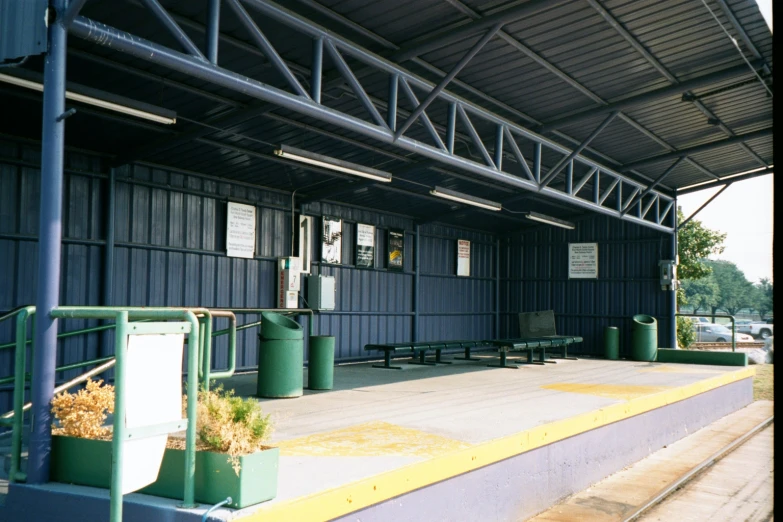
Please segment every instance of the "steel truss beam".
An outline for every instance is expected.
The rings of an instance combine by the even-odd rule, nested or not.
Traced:
[[[623,165],[620,170],[629,170],[657,163],[663,161],[699,153],[706,152],[730,145],[742,143],[746,141],[768,136],[772,136],[773,128],[768,128],[743,134],[717,141],[684,149],[680,149],[669,153],[661,154]]]
[[[726,175],[717,181],[706,183],[685,188],[677,191],[677,195],[683,195],[701,191],[722,186],[727,184],[754,178],[756,177],[774,173],[774,169],[772,166],[767,168],[744,174],[739,173]]]
[[[89,19],[80,16],[75,18],[70,30],[73,35],[95,44],[105,46],[138,58],[258,99],[273,106],[279,106],[382,142],[391,144],[434,160],[519,189],[537,191],[548,197],[670,233],[675,224],[665,225],[631,215],[621,216],[621,210],[547,186],[539,190],[538,183],[498,169],[470,119],[479,119],[485,124],[504,127],[515,139],[525,139],[559,153],[569,155],[573,151],[445,90],[438,93],[438,99],[456,106],[456,110],[485,161],[478,162],[404,136],[394,139],[394,133],[357,81],[352,86],[372,118],[370,122],[316,103],[307,93],[300,95],[287,92],[210,63],[206,60],[179,52]],[[429,92],[436,88],[433,84],[329,31],[274,3],[257,0],[243,0],[244,4],[277,21],[314,38],[322,38],[328,50],[337,63],[342,62],[345,66],[342,71],[350,83],[352,72],[341,56],[347,55],[377,70],[399,77],[400,81]],[[618,180],[616,186],[620,189],[625,186],[637,193],[647,187],[638,182],[577,153],[573,161],[596,169],[601,175]],[[673,198],[656,192],[657,196],[667,202]]]
[[[732,181],[730,181],[711,197],[679,225],[678,228],[681,229],[683,228],[699,213],[721,194],[732,185]]]

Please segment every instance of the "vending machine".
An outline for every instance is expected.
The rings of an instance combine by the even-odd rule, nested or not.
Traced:
[[[277,290],[277,308],[298,308],[298,298],[301,282],[301,261],[299,257],[283,257],[278,259]]]

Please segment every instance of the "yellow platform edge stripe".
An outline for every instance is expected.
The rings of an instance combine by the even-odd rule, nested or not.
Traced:
[[[539,426],[516,434],[478,444],[472,447],[406,466],[341,486],[274,504],[233,520],[245,522],[311,522],[331,520],[401,495],[555,442],[674,403],[678,402],[725,385],[755,376],[755,368],[748,367],[741,370],[725,373],[702,381],[622,402],[569,418]]]

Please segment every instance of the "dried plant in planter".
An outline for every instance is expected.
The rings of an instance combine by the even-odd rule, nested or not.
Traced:
[[[264,443],[271,435],[272,425],[268,415],[264,415],[258,401],[252,398],[243,398],[235,395],[233,390],[226,391],[221,386],[208,391],[199,391],[197,414],[197,433],[200,442],[210,447],[212,451],[228,454],[234,471],[239,475],[240,465],[239,456],[250,454],[265,448]],[[186,396],[183,400],[183,411],[186,405]]]
[[[110,385],[104,385],[102,380],[93,381],[89,378],[85,388],[74,394],[64,391],[52,399],[52,413],[58,422],[60,427],[53,425],[53,434],[84,438],[99,439],[108,437],[111,433],[111,428],[103,426],[108,414],[114,412],[114,387]]]

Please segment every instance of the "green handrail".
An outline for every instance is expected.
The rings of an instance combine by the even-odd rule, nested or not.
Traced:
[[[730,319],[732,327],[732,338],[731,342],[732,346],[732,352],[736,352],[736,339],[735,318],[733,315],[725,314],[713,314],[714,317],[725,317]],[[675,316],[696,317],[702,317],[704,314],[697,314],[681,313],[677,312],[679,313],[675,313]]]
[[[124,391],[122,387],[124,373],[122,347],[131,328],[127,321],[142,319],[162,320],[183,319],[190,323],[190,333],[188,337],[187,419],[185,461],[185,481],[182,507],[189,508],[195,507],[195,456],[199,353],[199,319],[196,314],[208,316],[208,310],[200,308],[106,307],[92,307],[65,306],[54,309],[51,313],[52,318],[114,319],[117,325],[115,336],[117,364],[115,372],[115,411],[112,447],[113,462],[118,464],[113,466],[110,499],[110,521],[117,522],[122,520],[121,467],[120,456],[122,452],[120,441],[124,439],[126,430],[121,414],[124,410]]]

